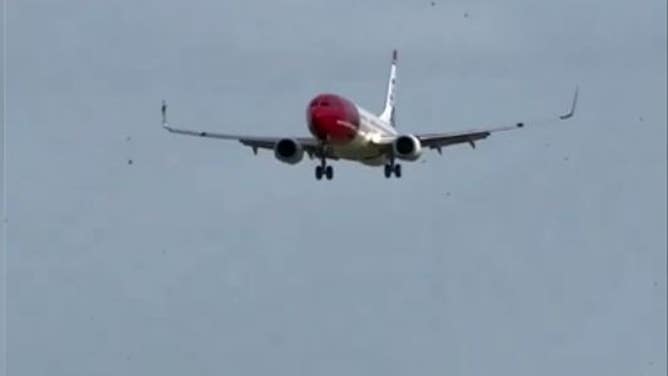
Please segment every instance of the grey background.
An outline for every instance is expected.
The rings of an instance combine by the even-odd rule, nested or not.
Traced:
[[[8,2],[8,307],[9,375],[215,375],[369,375],[490,375],[666,375],[666,1],[438,1],[434,8],[428,2],[372,1],[87,1],[22,0]],[[305,135],[305,103],[318,92],[336,91],[377,112],[382,105],[391,48],[400,49],[398,124],[406,132],[452,130],[499,125],[566,111],[575,83],[582,88],[578,115],[571,122],[495,135],[473,150],[464,145],[425,155],[426,163],[406,164],[403,179],[386,180],[379,169],[337,162],[335,181],[315,182],[312,163],[284,166],[267,151],[257,157],[237,143],[170,135],[159,127],[159,102],[169,99],[171,123],[203,129],[264,135]]]
[[[7,278],[6,260],[7,256],[6,227],[7,223],[6,220],[5,195],[6,191],[5,186],[5,161],[4,154],[6,150],[4,143],[5,139],[5,97],[6,81],[4,71],[6,61],[4,51],[5,44],[4,1],[0,7],[0,20],[3,20],[0,29],[0,90],[0,121],[0,151],[0,197],[2,197],[2,207],[0,210],[0,219],[2,223],[0,230],[0,326],[0,363],[6,364],[6,348],[7,336],[6,325],[7,317],[6,300]],[[6,372],[6,367],[0,367],[0,373]]]

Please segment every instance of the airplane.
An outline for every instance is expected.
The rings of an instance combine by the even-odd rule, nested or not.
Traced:
[[[392,52],[392,57],[383,112],[374,114],[341,95],[327,93],[319,94],[310,101],[306,109],[306,121],[311,137],[270,137],[222,133],[176,128],[168,124],[166,112],[167,104],[162,100],[162,125],[167,131],[178,134],[238,141],[242,144],[251,147],[256,156],[259,149],[271,149],[278,160],[287,164],[293,165],[302,161],[305,152],[311,159],[317,158],[320,164],[315,167],[315,179],[320,180],[324,177],[328,180],[333,179],[334,171],[328,160],[345,160],[354,161],[369,166],[384,166],[384,174],[386,178],[402,176],[402,167],[397,161],[417,162],[425,149],[434,149],[441,155],[443,147],[466,143],[475,148],[475,142],[486,138],[496,132],[522,128],[526,125],[523,121],[513,125],[490,128],[438,133],[405,133],[397,129],[395,117],[397,84],[397,49]],[[569,113],[548,120],[568,120],[574,115],[578,94],[578,87],[576,87]]]

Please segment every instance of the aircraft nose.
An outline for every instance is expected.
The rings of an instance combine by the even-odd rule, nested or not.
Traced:
[[[335,126],[336,126],[337,115],[331,111],[327,109],[321,108],[315,108],[310,111],[310,122],[313,127],[318,131],[325,131]]]
[[[322,96],[312,101],[307,111],[308,123],[309,129],[314,136],[319,139],[327,142],[338,143],[346,143],[353,139],[357,133],[357,129],[359,122],[356,108],[351,104],[338,97],[326,96]]]

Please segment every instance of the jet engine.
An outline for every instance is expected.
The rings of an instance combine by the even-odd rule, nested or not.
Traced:
[[[282,162],[290,164],[297,164],[303,159],[304,151],[302,146],[297,140],[286,138],[287,139],[282,139],[277,142],[274,147],[274,153],[276,158]]]
[[[401,135],[395,139],[392,146],[394,155],[398,158],[405,160],[414,161],[418,159],[422,153],[422,146],[420,140],[416,137],[412,135]]]

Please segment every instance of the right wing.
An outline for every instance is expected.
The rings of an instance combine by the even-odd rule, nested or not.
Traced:
[[[161,110],[162,114],[162,126],[169,132],[178,134],[194,136],[238,141],[242,144],[251,147],[254,153],[257,153],[257,149],[261,148],[266,149],[273,149],[276,143],[283,139],[289,137],[275,137],[253,136],[230,134],[177,128],[170,126],[167,120],[166,114],[167,104],[163,99]],[[312,137],[291,137],[299,142],[310,157],[316,156],[320,156],[321,151],[321,147],[318,140]],[[328,159],[334,156],[327,155]]]
[[[520,122],[512,125],[489,128],[474,129],[462,131],[422,134],[414,134],[420,141],[422,146],[437,150],[440,154],[442,147],[464,143],[468,143],[475,149],[475,141],[485,139],[493,133],[502,131],[506,131],[525,127],[527,125],[535,126],[536,125],[541,125],[571,118],[574,114],[578,96],[578,89],[576,86],[570,110],[568,113],[558,116],[545,119],[539,121],[525,122]],[[394,137],[390,137],[380,142],[389,145],[394,139]]]

